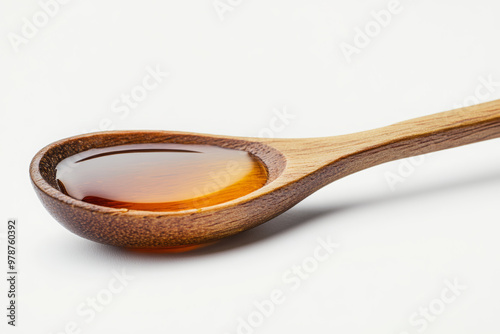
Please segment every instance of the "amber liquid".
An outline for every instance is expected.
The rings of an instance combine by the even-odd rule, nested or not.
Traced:
[[[198,209],[226,202],[246,195],[262,187],[267,182],[267,172],[262,162],[248,152],[207,145],[196,145],[161,143],[116,146],[85,151],[62,160],[56,167],[56,177],[60,190],[71,197],[90,203],[115,208],[125,208],[131,210],[162,211],[176,211],[190,209]]]

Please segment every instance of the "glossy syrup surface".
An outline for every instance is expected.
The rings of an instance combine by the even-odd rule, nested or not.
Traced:
[[[56,180],[61,191],[76,199],[103,206],[133,210],[160,211],[175,211],[200,208],[222,203],[248,194],[262,187],[267,181],[266,169],[260,160],[244,151],[222,148],[217,146],[162,143],[152,143],[150,144],[134,144],[87,150],[62,160],[56,167]]]

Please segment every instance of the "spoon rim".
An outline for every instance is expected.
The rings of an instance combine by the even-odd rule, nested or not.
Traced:
[[[112,130],[87,133],[64,138],[47,145],[38,151],[33,158],[30,164],[29,172],[32,183],[42,192],[48,196],[58,201],[70,206],[102,214],[115,215],[123,215],[132,217],[139,216],[173,217],[190,215],[202,212],[204,213],[218,211],[227,207],[246,203],[265,194],[278,189],[275,182],[285,169],[286,163],[286,159],[282,152],[275,148],[266,144],[262,138],[243,137],[239,137],[193,133],[176,131],[158,130]],[[274,175],[270,175],[269,166],[262,157],[248,150],[219,145],[211,143],[201,144],[245,151],[251,154],[261,162],[268,174],[268,179],[263,186],[243,196],[224,202],[200,208],[177,210],[179,211],[156,211],[140,210],[121,208],[115,208],[89,203],[67,195],[49,183],[42,174],[40,165],[43,159],[49,154],[51,150],[65,145],[69,145],[75,141],[88,140],[98,137],[130,135],[130,134],[139,135],[143,133],[151,135],[158,135],[181,138],[186,136],[191,137],[199,137],[244,143],[262,146],[271,151],[273,155],[279,156],[284,164],[279,172]],[[151,143],[154,142],[139,141],[126,144],[112,145],[105,145],[88,148],[59,159],[59,162],[68,157],[85,151],[90,149],[132,144]],[[161,143],[169,143],[169,141],[161,141]],[[158,140],[153,143],[160,143]],[[182,142],[176,142],[175,143],[182,144]]]

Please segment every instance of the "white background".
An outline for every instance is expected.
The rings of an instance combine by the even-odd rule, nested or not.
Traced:
[[[257,327],[245,332],[264,333],[499,333],[500,270],[499,266],[500,142],[496,140],[427,155],[423,160],[395,161],[352,175],[318,191],[285,214],[261,226],[198,251],[176,255],[133,253],[83,240],[64,229],[43,208],[32,189],[28,174],[29,161],[40,148],[56,140],[96,129],[104,123],[117,129],[159,129],[255,137],[265,132],[278,110],[285,109],[296,117],[272,133],[277,137],[307,137],[336,135],[365,130],[440,111],[471,101],[479,88],[482,102],[500,97],[500,86],[481,87],[483,78],[500,82],[499,1],[488,0],[400,0],[400,10],[349,62],[340,49],[343,42],[353,45],[357,31],[374,20],[370,13],[387,8],[389,1],[297,1],[227,0],[233,10],[218,15],[211,1],[119,1],[73,0],[61,6],[48,22],[15,50],[8,36],[21,35],[23,25],[42,9],[37,1],[2,0],[0,5],[1,221],[1,267],[6,271],[5,222],[12,217],[19,219],[19,309],[18,328],[7,326],[2,305],[1,326],[10,333],[62,333],[74,323],[80,333],[237,333],[238,318],[246,319],[256,310],[255,303],[267,299],[275,288],[284,292],[285,300]],[[312,256],[319,239],[329,237],[340,245],[296,290],[282,280],[282,274]],[[171,74],[126,116],[114,112],[112,103],[141,83],[150,66]],[[89,297],[104,296],[116,270],[134,277],[92,320],[76,311]],[[412,324],[408,319],[431,305],[437,306],[448,280],[468,287],[433,320]],[[0,292],[5,306],[7,285],[2,278]],[[386,178],[395,175],[402,179],[391,187]]]

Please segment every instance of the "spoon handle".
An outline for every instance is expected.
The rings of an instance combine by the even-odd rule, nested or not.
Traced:
[[[311,172],[325,167],[333,178],[327,177],[327,183],[361,170],[386,162],[455,147],[500,137],[500,100],[494,101],[430,115],[363,132],[340,136],[317,138],[299,139],[294,144],[296,149],[289,150],[292,156],[300,155],[303,161],[307,161],[307,168],[302,164],[302,170]],[[279,147],[286,151],[286,147]]]
[[[500,137],[500,100],[494,101],[430,115],[398,123],[385,127],[369,131],[369,136],[375,136],[374,144],[385,149],[385,159],[394,160],[460,146]]]

